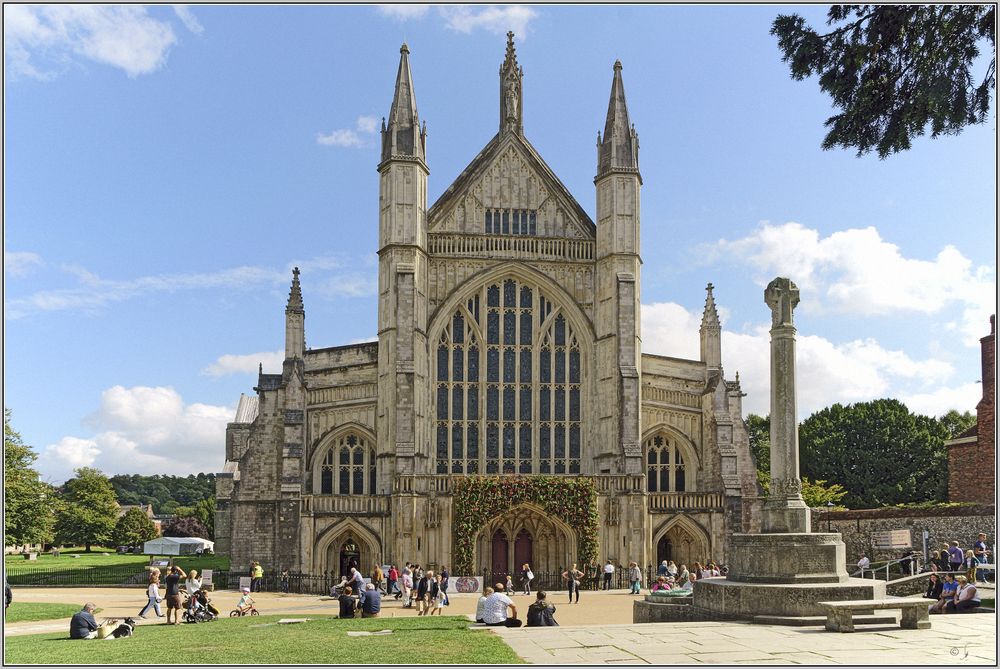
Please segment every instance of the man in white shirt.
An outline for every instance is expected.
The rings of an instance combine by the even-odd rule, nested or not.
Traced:
[[[611,583],[615,568],[611,561],[609,559],[603,569],[604,573],[604,590],[611,590]]]
[[[857,564],[861,571],[861,576],[864,577],[864,571],[868,569],[870,565],[870,561],[867,557],[863,555]]]
[[[517,609],[513,602],[504,592],[504,584],[497,583],[494,587],[494,592],[486,598],[483,608],[482,620],[488,626],[520,627],[523,623],[517,617]],[[511,611],[511,615],[508,619],[507,612],[508,607]]]

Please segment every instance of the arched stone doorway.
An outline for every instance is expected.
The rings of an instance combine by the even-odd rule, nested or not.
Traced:
[[[367,575],[382,558],[381,544],[371,530],[351,519],[346,519],[328,528],[317,536],[313,557],[313,573],[332,575],[335,579],[348,574],[352,566]]]
[[[349,576],[350,572],[350,568],[360,569],[361,561],[361,553],[357,543],[352,538],[348,538],[340,547],[337,563],[339,564],[339,576]],[[336,550],[336,545],[331,545],[330,550]]]
[[[664,560],[672,560],[679,566],[683,564],[690,568],[696,560],[704,564],[709,557],[709,542],[706,535],[697,524],[686,518],[680,517],[667,523],[656,541],[656,559],[658,564]]]
[[[533,504],[524,504],[513,509],[489,523],[478,535],[476,543],[476,572],[490,571],[492,582],[502,581],[509,572],[516,583],[522,564],[528,563],[536,575],[559,572],[577,560],[577,533],[564,522],[545,513],[543,509]]]

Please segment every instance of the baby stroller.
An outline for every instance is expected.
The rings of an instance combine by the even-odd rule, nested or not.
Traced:
[[[215,620],[219,613],[218,609],[212,605],[204,590],[199,590],[193,597],[193,603],[190,599],[184,602],[185,611],[183,615],[184,621],[189,623],[208,622]]]

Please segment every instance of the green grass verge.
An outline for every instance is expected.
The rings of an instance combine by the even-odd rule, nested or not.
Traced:
[[[212,623],[138,626],[134,637],[109,641],[68,640],[68,632],[9,637],[5,639],[4,661],[9,664],[227,664],[511,664],[523,662],[500,638],[485,630],[468,630],[469,621],[463,617],[360,619],[343,621],[327,616],[306,616],[309,622],[278,626],[279,616],[261,616],[252,618],[222,618]],[[352,637],[345,635],[348,630],[377,631],[392,629],[393,634]]]
[[[81,549],[62,550],[57,558],[50,554],[39,554],[38,558],[32,561],[26,560],[20,555],[5,555],[5,568],[10,573],[21,571],[79,572],[98,567],[118,567],[135,566],[140,572],[148,564],[151,556],[134,554],[119,554],[96,548],[90,554]],[[229,557],[224,555],[198,556],[175,556],[175,563],[186,571],[195,568],[200,571],[204,569],[228,570],[230,565]]]
[[[4,618],[7,623],[22,622],[69,618],[82,608],[80,604],[46,603],[20,602],[13,602],[6,610]]]
[[[981,601],[981,607],[991,608],[995,608],[995,598],[982,598]]]

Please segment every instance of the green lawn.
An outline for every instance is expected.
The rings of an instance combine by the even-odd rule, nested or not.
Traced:
[[[7,608],[4,618],[7,623],[47,620],[70,617],[82,608],[80,604],[44,603],[20,602],[15,601]]]
[[[21,555],[5,555],[5,567],[9,574],[29,570],[34,572],[41,571],[59,572],[88,570],[97,567],[116,567],[135,566],[140,572],[148,564],[151,556],[138,554],[118,554],[107,549],[94,547],[91,553],[86,553],[83,548],[73,548],[60,551],[59,558],[47,553],[39,555],[36,561],[25,560]],[[194,567],[200,571],[206,568],[221,570],[229,570],[229,556],[217,555],[201,557],[189,556],[176,557],[174,561],[186,571]]]
[[[10,637],[5,638],[5,662],[9,664],[354,664],[503,664],[523,663],[501,639],[485,630],[468,630],[469,621],[463,617],[361,619],[342,621],[326,616],[293,616],[311,618],[305,624],[277,625],[280,616],[262,616],[251,618],[223,618],[211,623],[185,624],[179,626],[151,625],[139,626],[134,637],[109,641],[68,640],[68,632]],[[346,636],[348,630],[378,631],[392,629],[393,634],[353,637]]]

